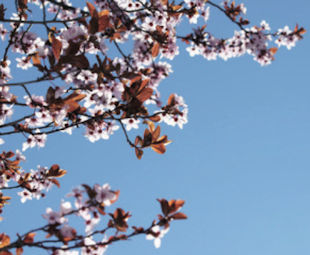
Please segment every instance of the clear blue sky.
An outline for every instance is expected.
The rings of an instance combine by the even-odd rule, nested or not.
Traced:
[[[110,246],[106,255],[135,254],[186,255],[190,254],[227,255],[275,255],[310,254],[310,156],[310,81],[309,77],[310,49],[309,32],[291,51],[280,48],[272,65],[263,68],[249,57],[225,61],[208,62],[201,58],[190,58],[185,50],[172,62],[174,73],[160,85],[160,89],[164,98],[174,92],[183,96],[189,107],[189,123],[181,130],[162,125],[163,129],[173,141],[164,155],[158,155],[150,150],[146,151],[142,160],[138,161],[119,130],[110,140],[90,144],[77,130],[73,136],[58,134],[49,136],[46,148],[26,150],[27,162],[24,169],[35,168],[37,164],[46,165],[58,163],[69,172],[61,181],[61,189],[53,188],[44,200],[30,201],[23,205],[14,200],[5,208],[4,221],[0,223],[0,232],[20,233],[46,223],[41,216],[48,206],[58,210],[61,198],[73,188],[81,183],[110,183],[112,188],[122,190],[117,205],[133,213],[129,223],[148,226],[160,211],[156,198],[181,198],[187,200],[183,210],[190,218],[186,221],[173,222],[171,230],[164,238],[160,249],[155,249],[152,242],[140,237]],[[310,4],[309,0],[281,1],[249,1],[244,1],[248,11],[247,15],[252,22],[258,24],[265,18],[273,29],[289,25],[292,29],[297,23],[310,30],[309,12]],[[215,10],[211,8],[209,29],[219,36],[230,36],[236,28]],[[22,141],[14,138],[6,143],[3,148],[17,148]]]

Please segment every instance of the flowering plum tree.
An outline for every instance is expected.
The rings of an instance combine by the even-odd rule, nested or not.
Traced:
[[[248,54],[262,66],[270,64],[280,46],[291,49],[306,31],[297,25],[292,30],[286,26],[273,32],[266,21],[252,26],[246,16],[246,6],[225,0],[222,4],[207,0],[172,1],[168,0],[114,0],[76,1],[72,3],[68,0],[17,0],[0,5],[0,34],[2,41],[0,67],[0,141],[4,144],[6,136],[20,136],[24,139],[21,143],[21,147],[2,152],[0,159],[0,214],[10,198],[1,192],[10,189],[17,189],[22,203],[35,198],[40,199],[53,185],[60,186],[58,178],[67,173],[56,164],[49,167],[40,167],[36,170],[26,171],[19,165],[26,157],[20,152],[35,147],[44,147],[49,135],[58,132],[73,133],[75,128],[85,128],[85,137],[91,142],[109,139],[117,129],[121,129],[128,144],[134,149],[137,158],[141,159],[146,148],[152,148],[156,153],[164,154],[169,141],[167,135],[161,135],[160,122],[181,128],[187,123],[188,108],[182,97],[176,94],[171,94],[166,104],[160,98],[159,83],[173,71],[169,62],[179,54],[179,44],[185,43],[190,56],[200,55],[209,60],[233,58]],[[113,191],[108,184],[91,186],[83,184],[68,195],[74,201],[62,201],[58,212],[48,208],[43,216],[47,221],[46,225],[19,235],[15,241],[5,233],[0,233],[0,255],[13,254],[13,248],[18,255],[23,253],[23,247],[31,247],[46,250],[52,254],[79,254],[103,254],[109,244],[143,234],[153,240],[156,247],[160,247],[160,239],[167,233],[171,220],[186,219],[186,215],[178,211],[184,204],[183,200],[158,199],[163,213],[147,227],[133,226],[131,233],[127,222],[131,215],[119,207],[114,212],[106,213],[107,208],[118,199],[119,191]],[[238,28],[230,38],[216,38],[206,27],[211,10],[219,11]],[[85,223],[85,233],[80,233],[68,223],[69,217],[81,217]],[[28,69],[38,78],[27,80],[12,76],[11,68],[16,66],[21,74]],[[145,124],[144,134],[133,138],[128,134],[131,129],[137,129]],[[184,19],[191,24],[193,30],[176,29]],[[101,218],[107,219],[106,226],[100,229],[96,228]],[[34,94],[34,83],[40,88],[39,94]],[[38,233],[46,233],[45,239]]]

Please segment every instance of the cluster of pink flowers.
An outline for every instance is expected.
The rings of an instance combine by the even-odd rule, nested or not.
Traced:
[[[34,147],[44,147],[47,135],[55,127],[59,131],[71,134],[73,129],[82,124],[86,127],[85,136],[92,142],[102,139],[108,139],[123,124],[126,132],[140,127],[141,123],[140,119],[157,114],[157,121],[182,128],[187,122],[188,108],[181,96],[175,95],[175,105],[169,107],[162,105],[158,85],[173,71],[168,61],[173,60],[179,53],[178,39],[188,43],[187,50],[191,56],[201,55],[208,60],[227,59],[249,54],[262,65],[271,64],[277,49],[273,44],[279,46],[293,47],[305,31],[303,28],[291,30],[287,27],[271,34],[269,24],[263,20],[259,26],[248,27],[249,21],[244,18],[246,7],[242,4],[237,5],[234,1],[224,1],[221,7],[211,1],[195,0],[188,0],[178,3],[162,1],[102,0],[94,1],[94,5],[88,1],[85,7],[76,7],[69,1],[28,1],[28,8],[22,7],[20,13],[12,13],[10,19],[5,24],[0,23],[0,36],[3,41],[7,41],[15,57],[15,67],[25,70],[36,68],[43,76],[33,83],[60,78],[65,82],[60,86],[52,86],[46,94],[34,96],[25,85],[20,84],[26,92],[23,102],[9,92],[11,76],[10,63],[7,59],[8,51],[0,63],[0,100],[6,100],[0,104],[0,128],[8,129],[14,126],[16,133],[21,132],[27,135],[27,141],[23,143],[23,150]],[[180,35],[176,28],[186,18],[192,24],[203,23],[207,25],[212,5],[220,10],[240,28],[232,37],[226,39],[216,38],[205,26],[193,28],[193,32],[186,35]],[[31,20],[23,12],[30,10],[30,5],[34,12],[44,10],[44,21],[34,25],[38,28],[40,24],[44,31],[47,26],[46,21],[57,22],[57,26],[49,30],[49,37],[47,41],[37,29],[33,31],[24,28],[27,20],[31,25]],[[7,124],[7,120],[14,115],[15,105],[27,106],[35,111],[29,117],[16,122],[12,121],[12,125]],[[132,95],[130,89],[136,76],[146,83]],[[153,113],[149,113],[146,107],[151,104],[155,106]],[[8,23],[13,30],[8,39],[7,35],[9,28]],[[144,92],[143,88],[151,89]]]
[[[12,79],[10,66],[11,62],[10,60],[7,60],[0,63],[0,85],[6,84],[10,79]],[[7,88],[6,86],[4,90],[8,90],[8,86]],[[1,87],[3,87],[2,85]]]
[[[160,226],[156,225],[155,226],[151,228],[151,230],[152,234],[150,234],[146,235],[146,239],[149,240],[153,240],[155,248],[160,248],[161,244],[161,240],[169,230],[169,228],[160,228]]]
[[[0,174],[1,172],[0,179],[0,189],[3,188],[8,187],[10,181],[14,181],[18,183],[18,182],[20,179],[25,177],[26,176],[21,173],[19,173],[15,171],[12,171],[6,172],[10,169],[8,165],[8,158],[13,158],[11,157],[15,156],[15,160],[14,161],[18,162],[27,160],[26,159],[26,157],[18,150],[17,149],[14,155],[14,153],[10,153],[13,154],[9,156],[5,154],[7,153],[2,153],[1,157],[0,158]]]
[[[278,29],[277,33],[278,37],[275,41],[276,44],[280,47],[280,46],[284,46],[288,48],[289,50],[293,47],[295,47],[297,41],[298,41],[301,39],[299,35],[291,30],[290,30],[288,26],[286,26],[282,29]]]
[[[160,83],[172,73],[171,62],[180,52],[179,42],[187,43],[187,50],[190,56],[200,55],[209,60],[221,59],[226,60],[248,54],[263,67],[273,61],[278,48],[282,46],[291,49],[306,31],[301,27],[296,26],[293,30],[286,26],[272,33],[269,24],[265,21],[252,26],[245,16],[247,10],[244,4],[226,0],[220,5],[208,0],[187,0],[183,1],[161,0],[156,1],[138,0],[95,0],[80,7],[76,6],[69,0],[20,0],[14,2],[17,13],[8,13],[4,5],[0,3],[0,36],[3,44],[0,61],[0,136],[22,134],[26,140],[22,145],[22,151],[35,147],[44,147],[49,134],[57,132],[72,133],[73,129],[84,126],[86,138],[91,142],[108,139],[119,129],[123,131],[127,141],[135,151],[137,158],[142,158],[144,148],[151,148],[158,153],[165,153],[166,145],[170,143],[166,135],[160,135],[160,126],[155,126],[154,122],[163,123],[181,128],[188,122],[188,107],[182,96],[171,94],[164,105],[159,88]],[[47,236],[56,238],[51,242],[45,241],[33,243],[34,234],[30,232],[11,244],[8,236],[0,233],[0,253],[11,254],[8,249],[17,248],[16,253],[21,255],[21,247],[28,244],[51,251],[53,255],[77,255],[80,248],[82,254],[102,255],[111,242],[127,239],[139,234],[145,234],[148,240],[153,240],[156,248],[160,247],[161,240],[168,231],[172,220],[186,219],[188,217],[179,211],[184,204],[184,200],[171,200],[159,199],[163,211],[148,229],[134,227],[130,234],[118,234],[127,232],[130,213],[118,208],[112,213],[106,214],[105,209],[117,200],[119,192],[111,190],[109,184],[89,186],[85,184],[73,190],[68,196],[74,198],[73,207],[70,201],[62,201],[58,212],[48,207],[43,217],[48,221],[47,225],[34,231],[43,231]],[[59,186],[57,179],[67,173],[56,164],[49,168],[38,166],[38,170],[24,171],[19,164],[25,158],[18,149],[16,152],[3,152],[0,156],[0,190],[12,188],[23,189],[18,193],[22,203],[34,198],[39,199],[54,185]],[[217,37],[206,29],[213,6],[239,28],[228,38]],[[78,235],[76,229],[69,225],[69,215],[81,218],[85,225],[85,234]],[[133,142],[127,132],[142,126],[147,125],[143,136],[137,136]],[[183,20],[187,20],[194,29],[185,34],[177,29]],[[24,71],[31,70],[36,78],[27,81],[19,79]],[[102,215],[111,217],[105,228],[98,229]],[[10,198],[0,193],[0,212]],[[22,74],[13,78],[12,66]],[[35,94],[33,84],[42,83],[41,90],[37,89]],[[106,235],[108,230],[114,232],[107,239]],[[0,146],[5,141],[0,138]],[[11,182],[16,182],[15,186],[10,186]]]
[[[13,105],[4,104],[0,104],[0,125],[4,124],[6,120],[6,119],[11,117],[13,113]],[[5,101],[10,102],[15,99],[13,94],[9,92],[9,87],[3,86],[5,87],[0,87],[0,99]],[[0,66],[0,73],[4,72],[3,69],[1,71],[1,64]]]
[[[201,29],[196,29],[189,37],[191,40],[190,46],[185,49],[189,52],[190,56],[201,55],[208,60],[216,60],[218,57],[224,60],[231,58],[239,57],[246,54],[252,55],[256,61],[262,65],[262,66],[270,64],[274,58],[274,52],[270,50],[269,45],[272,40],[272,35],[268,32],[270,29],[269,25],[266,21],[262,21],[259,27],[255,26],[239,31],[235,31],[234,36],[225,40],[215,38],[212,34]],[[275,41],[279,46],[284,45],[289,48],[294,45],[290,42],[289,33],[281,36]],[[293,35],[290,37],[294,38],[294,44],[298,39],[298,35]],[[283,34],[280,29],[277,33],[281,35]],[[279,42],[280,39],[281,44]]]
[[[32,200],[34,198],[39,199],[46,196],[45,192],[48,192],[53,185],[59,186],[58,181],[54,178],[60,177],[65,174],[65,170],[60,170],[58,165],[54,165],[50,168],[38,166],[39,167],[35,170],[26,171],[19,165],[21,161],[25,161],[26,157],[17,149],[15,153],[11,152],[3,152],[0,156],[0,190],[3,190],[13,188],[19,188],[22,190],[17,193],[20,198],[21,202],[24,203],[28,200]]]
[[[54,181],[54,177],[49,177],[48,173],[49,169],[45,167],[38,166],[38,170],[30,170],[30,173],[24,171],[20,171],[20,173],[16,174],[15,173],[14,179],[15,181],[20,182],[22,179],[25,183],[23,190],[17,193],[20,196],[22,204],[28,200],[32,200],[34,198],[39,199],[46,196],[45,192],[49,191],[51,187],[55,184]]]
[[[169,230],[171,221],[176,220],[185,219],[188,217],[180,211],[184,204],[184,200],[174,200],[158,199],[161,205],[162,215],[158,214],[158,221],[154,220],[149,228],[145,228],[132,226],[133,231],[127,233],[128,227],[127,220],[131,217],[130,213],[118,208],[112,213],[106,213],[107,208],[118,199],[119,191],[113,191],[108,184],[101,185],[96,184],[92,187],[84,184],[80,187],[74,188],[67,196],[74,201],[61,201],[59,210],[54,210],[49,207],[42,216],[47,222],[43,227],[30,231],[24,235],[19,236],[19,240],[11,244],[12,246],[17,245],[20,247],[31,244],[35,247],[38,247],[53,251],[52,255],[78,255],[80,250],[82,255],[102,255],[107,249],[109,245],[115,241],[126,240],[136,235],[145,234],[147,240],[153,240],[155,248],[160,248],[161,240]],[[73,227],[78,221],[74,220],[69,223],[69,219],[75,216],[82,220],[85,225],[85,233],[78,233],[78,228]],[[46,238],[54,238],[50,240],[38,240],[34,241],[38,232],[42,232],[46,234]],[[111,218],[103,224],[98,224],[104,216]],[[55,166],[50,169],[57,170]],[[0,235],[0,242],[2,237]]]
[[[70,216],[74,215],[79,217],[85,222],[85,236],[82,240],[84,244],[81,250],[81,254],[95,254],[99,255],[104,253],[108,246],[109,245],[103,245],[107,240],[105,236],[100,240],[94,240],[94,229],[100,221],[100,213],[98,213],[98,206],[103,208],[109,206],[117,200],[117,193],[111,190],[108,184],[101,185],[95,184],[93,188],[87,186],[75,188],[67,195],[74,198],[74,208],[70,201],[63,201],[61,202],[59,211],[55,211],[50,208],[46,208],[46,212],[43,216],[48,222],[49,226],[47,231],[52,235],[55,235],[62,240],[65,240],[65,243],[71,241],[80,241],[81,237],[77,237],[77,231],[68,224]],[[56,250],[54,254],[78,254],[78,250],[66,250],[66,245]]]
[[[171,108],[170,106],[167,114],[166,112],[159,114],[160,118],[161,116],[160,120],[171,126],[176,126],[176,125],[181,129],[184,127],[182,126],[188,122],[187,116],[188,114],[188,108],[187,104],[185,104],[183,97],[177,95],[173,95],[174,99],[174,103]],[[171,113],[173,114],[168,114]]]

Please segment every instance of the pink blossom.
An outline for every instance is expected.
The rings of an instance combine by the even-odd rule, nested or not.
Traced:
[[[43,124],[41,120],[42,119],[37,118],[33,116],[34,117],[28,118],[25,120],[25,124],[29,126],[30,127],[38,127],[42,125]]]
[[[84,239],[84,246],[81,251],[81,255],[103,255],[107,248],[107,245],[96,245],[96,243],[92,238],[88,237]],[[103,243],[107,241],[105,236],[101,242],[102,243]]]
[[[63,238],[67,238],[71,239],[75,237],[75,231],[76,233],[75,229],[66,224],[60,229],[60,232]]]
[[[204,10],[202,11],[201,15],[204,19],[205,22],[209,20],[210,14],[210,7],[209,6]]]
[[[12,78],[10,70],[10,66],[9,68],[11,61],[9,60],[7,60],[0,65],[0,85],[7,83],[7,81],[11,79]],[[5,62],[5,66],[4,64]]]
[[[35,114],[35,115],[40,123],[49,123],[53,121],[53,119],[49,112],[49,111],[41,109],[39,110],[41,111],[37,111]]]
[[[26,159],[26,157],[17,149],[15,153],[16,160],[23,161],[27,160]]]
[[[111,205],[111,200],[114,200],[116,197],[114,193],[114,192],[111,191],[110,188],[109,184],[105,184],[102,186],[96,184],[95,183],[94,188],[96,192],[96,197],[95,197],[97,202],[103,204],[105,205],[103,206],[107,206]]]
[[[24,95],[24,98],[26,102],[26,104],[30,106],[31,107],[36,107],[43,106],[47,105],[43,96],[31,95],[31,99],[27,94],[25,97]]]
[[[3,124],[7,118],[11,117],[13,113],[13,105],[9,105],[3,104],[0,106],[0,124]]]
[[[23,189],[22,191],[17,193],[21,198],[21,202],[24,203],[28,200],[32,200],[32,194],[29,190]]]
[[[83,195],[84,191],[82,189],[78,188],[74,188],[68,195],[67,193],[67,197],[74,197],[75,199],[75,203],[74,203],[76,208],[78,209],[82,208],[84,204],[83,201]]]
[[[270,27],[268,23],[264,20],[260,23],[261,28],[264,30],[270,31]]]
[[[152,233],[148,234],[146,237],[147,240],[154,240],[154,244],[155,248],[159,248],[161,245],[161,240],[164,236],[169,230],[169,228],[159,229],[161,228],[157,225],[156,225],[150,229]]]
[[[51,208],[47,208],[46,210],[46,214],[42,215],[47,221],[48,219],[48,223],[51,224],[61,224],[65,222],[67,220],[63,217],[62,217],[60,213],[52,210]]]
[[[8,31],[4,28],[3,24],[0,24],[0,36],[3,41],[5,40],[5,37]]]
[[[129,119],[125,119],[121,121],[126,125],[126,130],[129,131],[132,129],[137,129],[139,128],[138,123],[139,125],[140,121],[139,119],[131,118],[127,118]]]
[[[79,252],[78,251],[70,250],[58,249],[54,251],[53,254],[54,255],[79,255]],[[63,248],[66,248],[66,246],[63,246]]]
[[[26,142],[23,143],[23,146],[22,151],[24,151],[29,148],[32,148],[36,146],[40,147],[44,147],[46,142],[47,136],[46,134],[36,134],[34,135],[29,135]]]
[[[60,211],[61,215],[64,215],[70,213],[72,210],[72,206],[70,202],[68,201],[64,202],[64,201],[61,202]]]
[[[88,33],[80,26],[75,26],[77,25],[70,27],[70,28],[63,31],[61,37],[67,41],[74,40],[81,36],[84,36]]]
[[[91,217],[91,214],[88,214],[87,217],[83,218],[85,219],[85,224],[86,224],[85,228],[85,232],[88,234],[90,234],[93,230],[96,225],[100,222],[100,218],[97,212],[94,212],[93,215],[95,217]]]

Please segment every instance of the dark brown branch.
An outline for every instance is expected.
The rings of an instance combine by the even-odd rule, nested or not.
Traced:
[[[83,16],[72,19],[62,20],[54,20],[56,19],[48,20],[39,21],[33,20],[17,20],[5,19],[1,20],[1,22],[8,23],[13,23],[26,24],[39,25],[43,25],[55,23],[65,23],[77,21],[84,17],[85,16]]]
[[[46,74],[41,77],[40,77],[35,80],[17,82],[11,83],[1,84],[0,87],[5,87],[9,86],[7,87],[14,86],[21,86],[39,82],[53,80],[61,77],[59,76],[61,75],[59,75],[55,77],[50,77],[50,76]]]
[[[31,115],[27,115],[21,118],[14,121],[11,121],[11,122],[0,125],[0,129],[1,128],[12,126],[14,127],[15,126],[20,122],[28,118],[30,118],[34,116],[34,114],[29,114]],[[1,132],[0,134],[1,136]]]
[[[60,7],[64,10],[66,10],[76,12],[76,10],[77,8],[67,5],[66,4],[62,2],[58,2],[54,0],[46,0],[49,2]],[[81,9],[81,13],[86,16],[89,16],[89,13],[82,10]]]
[[[247,33],[249,31],[245,30],[245,28],[240,24],[241,23],[235,20],[228,14],[227,13],[220,5],[216,4],[211,1],[207,1],[206,3],[211,5],[212,6],[216,8],[225,14],[232,22],[236,24],[239,28]]]

